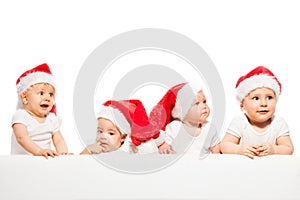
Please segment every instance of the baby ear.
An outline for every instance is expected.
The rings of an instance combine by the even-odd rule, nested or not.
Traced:
[[[244,114],[246,112],[244,106],[242,102],[240,105],[241,112],[242,111]]]
[[[121,142],[124,142],[126,137],[127,137],[127,134],[122,134],[121,137]]]
[[[27,97],[25,92],[24,92],[20,94],[20,97],[24,105],[28,104],[28,102]]]

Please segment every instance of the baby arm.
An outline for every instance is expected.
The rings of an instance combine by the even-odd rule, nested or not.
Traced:
[[[16,137],[17,141],[25,150],[34,155],[39,156],[43,156],[46,158],[48,158],[48,156],[54,157],[59,155],[58,153],[50,149],[44,149],[40,148],[37,144],[33,142],[31,138],[29,136],[25,125],[23,124],[17,123],[13,125],[13,130]]]
[[[229,133],[226,133],[220,145],[221,147],[221,152],[225,154],[239,154],[244,155],[248,157],[253,159],[255,155],[256,157],[258,154],[257,149],[256,151],[257,146],[248,144],[239,145],[240,140],[241,139]]]
[[[66,155],[68,152],[67,145],[60,131],[58,131],[54,133],[52,137],[53,143],[56,149],[56,150],[59,154]]]
[[[264,156],[274,154],[285,154],[290,155],[293,153],[294,149],[292,142],[289,135],[285,135],[287,136],[282,136],[277,138],[276,143],[276,144],[263,143],[259,145],[258,146],[259,156]]]
[[[161,154],[172,154],[176,153],[172,148],[172,146],[165,141],[170,141],[170,139],[168,135],[167,135],[165,131],[161,130],[160,129],[160,133],[159,138],[158,138],[155,140],[156,144],[158,147],[158,152]]]
[[[171,145],[178,134],[179,131],[181,126],[182,126],[182,122],[178,121],[174,121],[170,123],[169,123],[166,127],[165,131],[161,130],[160,131],[160,135],[165,135],[164,142],[163,141],[161,145],[159,145],[158,149],[160,154],[174,154],[177,152],[173,150]]]

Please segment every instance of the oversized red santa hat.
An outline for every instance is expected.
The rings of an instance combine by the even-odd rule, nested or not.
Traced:
[[[160,135],[154,134],[158,132],[153,125],[149,121],[149,119],[143,104],[142,102],[136,99],[130,100],[122,100],[118,101],[114,100],[110,100],[104,103],[100,111],[97,115],[97,118],[102,117],[110,120],[120,129],[122,133],[125,133],[129,135],[134,145],[139,146],[143,142],[150,140],[152,138],[156,138]]]
[[[255,88],[265,87],[269,88],[273,90],[276,96],[276,98],[278,98],[281,92],[281,84],[275,76],[270,70],[263,66],[258,66],[245,75],[239,78],[236,84],[236,95],[237,99],[241,102],[252,90],[257,89]]]
[[[181,83],[176,85],[169,89],[166,93],[162,98],[152,110],[150,114],[150,118],[152,123],[160,130],[165,130],[166,125],[171,122],[175,119],[183,120],[183,119],[187,113],[196,97],[198,92],[202,91],[202,87],[198,84],[194,83],[190,83],[184,82],[186,83]]]
[[[46,63],[45,63],[26,71],[18,78],[16,82],[17,92],[19,97],[18,100],[17,109],[22,108],[23,108],[23,104],[20,97],[20,94],[24,92],[31,86],[38,83],[48,83],[54,87],[55,89],[56,87],[56,83],[52,75],[51,71],[49,67]],[[52,112],[56,114],[56,107],[54,104],[53,107],[51,111],[49,112]]]

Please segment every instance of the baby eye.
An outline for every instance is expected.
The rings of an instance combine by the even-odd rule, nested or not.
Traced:
[[[258,100],[260,99],[257,97],[253,97],[252,99],[257,101]]]
[[[44,94],[43,90],[42,92],[41,90],[38,94],[41,96],[45,95]]]
[[[99,129],[97,130],[97,134],[99,134],[103,133],[103,131]]]
[[[53,93],[49,93],[49,96],[52,97],[55,95]]]
[[[269,100],[273,99],[273,96],[268,96],[267,99]]]
[[[110,132],[108,133],[112,136],[116,134],[114,132]]]

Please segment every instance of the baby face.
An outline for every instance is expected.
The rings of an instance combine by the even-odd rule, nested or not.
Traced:
[[[102,118],[99,118],[98,120],[97,135],[96,140],[99,144],[104,150],[104,152],[108,152],[113,151],[119,148],[124,140],[125,140],[126,134],[124,134],[122,135],[118,128],[113,124],[110,120]]]
[[[197,94],[196,99],[193,103],[186,116],[185,115],[185,120],[194,125],[203,124],[206,120],[209,115],[210,115],[210,111],[209,107],[206,102],[206,98],[202,90]]]
[[[28,90],[21,94],[21,98],[25,109],[31,116],[39,118],[45,118],[48,114],[52,108],[54,104],[54,98],[55,90],[53,86],[49,84],[43,83],[39,83],[30,87]]]
[[[273,116],[275,112],[276,106],[276,98],[275,94],[273,90],[268,88],[262,87],[251,91],[243,100],[241,104],[241,108],[243,112],[244,111],[248,118],[251,124],[260,126],[269,121]]]

